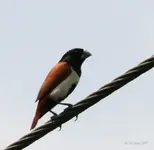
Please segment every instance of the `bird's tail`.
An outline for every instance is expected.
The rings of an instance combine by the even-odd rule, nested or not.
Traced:
[[[33,120],[30,130],[32,130],[34,127],[35,129],[35,127],[37,124],[40,117],[40,115],[36,114]]]
[[[31,130],[36,126],[39,119],[43,116],[50,110],[57,105],[57,102],[55,102],[49,98],[50,99],[46,99],[39,101],[35,115],[35,116],[32,123],[31,128]]]

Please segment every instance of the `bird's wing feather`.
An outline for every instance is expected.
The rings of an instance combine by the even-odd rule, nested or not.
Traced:
[[[43,99],[54,89],[64,80],[71,74],[71,69],[69,65],[65,62],[59,62],[59,63],[55,65],[55,66],[48,74],[43,84],[42,85],[37,97],[36,101],[39,101],[37,100],[41,101]]]

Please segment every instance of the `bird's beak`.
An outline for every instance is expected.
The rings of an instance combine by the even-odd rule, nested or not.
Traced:
[[[83,59],[85,59],[93,55],[89,52],[88,51],[84,51],[81,57]]]

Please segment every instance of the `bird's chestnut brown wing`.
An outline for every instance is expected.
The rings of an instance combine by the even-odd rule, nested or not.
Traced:
[[[71,74],[71,69],[69,65],[65,62],[59,62],[59,64],[58,62],[52,70],[51,68],[51,70],[48,74],[43,84],[42,85],[37,97],[36,101],[38,101],[39,99],[39,101],[43,99],[51,93],[54,88],[55,88],[64,80]]]

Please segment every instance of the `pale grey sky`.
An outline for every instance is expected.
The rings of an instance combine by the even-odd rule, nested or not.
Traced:
[[[75,103],[129,69],[137,65],[138,63],[154,54],[154,0],[78,0],[74,1],[70,0],[60,1],[46,0],[42,1],[38,0],[21,0],[8,1],[0,0],[0,78],[0,103],[0,116],[1,120],[0,129],[0,150],[4,148],[24,135],[28,133],[36,108],[35,100],[39,89],[45,77],[49,71],[57,62],[65,52],[71,48],[78,47],[84,48],[91,52],[93,56],[85,62],[82,68],[83,72],[81,80],[79,85],[76,89],[69,97],[67,101],[71,103]],[[154,70],[151,70],[94,106],[80,115],[77,122],[70,121],[64,125],[61,131],[56,130],[50,133],[38,141],[26,148],[26,150],[47,150],[51,149],[62,150],[86,150],[110,150],[114,149],[123,150],[154,150],[154,101],[153,88],[154,90],[153,78]],[[40,120],[38,126],[49,120],[51,114],[48,114]],[[124,142],[145,142],[145,144],[136,145],[126,144]],[[59,112],[65,107],[58,107],[54,111]]]

